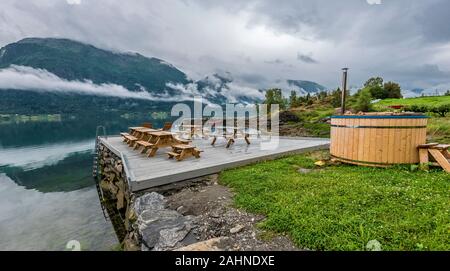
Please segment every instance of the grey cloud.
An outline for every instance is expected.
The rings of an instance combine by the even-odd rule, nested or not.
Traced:
[[[153,1],[143,0],[118,1],[108,0],[83,0],[80,5],[69,5],[63,0],[3,0],[0,12],[0,44],[4,45],[28,36],[47,37],[64,37],[78,40],[108,49],[138,52],[147,56],[153,56],[166,60],[197,79],[218,70],[229,70],[237,78],[242,77],[242,82],[256,85],[257,77],[247,78],[248,73],[258,74],[267,81],[273,81],[279,78],[293,78],[306,79],[333,86],[340,84],[340,67],[350,66],[350,84],[362,84],[372,74],[381,74],[392,80],[400,80],[406,84],[414,84],[420,79],[422,83],[432,84],[446,80],[444,76],[438,80],[415,73],[410,67],[422,67],[430,63],[437,65],[442,72],[450,69],[450,31],[446,12],[450,9],[450,0],[410,0],[382,1],[382,5],[370,5],[364,0],[331,1],[327,0],[231,0],[227,1],[217,0],[157,0]],[[301,65],[299,61],[316,64],[312,65]],[[292,58],[300,51],[299,59]]]
[[[400,69],[392,70],[388,72],[388,76],[393,77],[400,81],[405,88],[428,88],[434,86],[438,86],[443,84],[450,83],[450,71],[442,70],[438,65],[432,64],[426,64],[419,66],[411,67],[407,67]]]
[[[312,56],[299,53],[297,55],[297,59],[303,62],[311,64],[315,64],[319,62],[312,57]]]
[[[246,83],[253,85],[260,85],[266,83],[266,79],[267,80],[263,75],[259,74],[254,74],[242,73],[244,74],[240,74],[237,79]]]
[[[450,1],[435,1],[430,3],[427,7],[425,7],[423,12],[416,17],[416,20],[419,26],[422,31],[424,38],[429,41],[444,42],[450,41],[450,27],[448,27],[449,23],[450,13]]]
[[[278,65],[279,64],[283,64],[284,62],[284,61],[277,58],[278,59],[263,61],[267,64],[274,64]]]

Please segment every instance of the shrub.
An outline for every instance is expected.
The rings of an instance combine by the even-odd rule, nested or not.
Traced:
[[[430,112],[437,114],[442,117],[446,117],[446,116],[450,111],[450,104],[445,104],[435,107],[431,108]]]
[[[369,88],[365,88],[363,89],[362,89],[358,95],[358,96],[354,109],[358,111],[367,112],[372,110],[372,103],[371,105],[372,97],[371,92]]]
[[[442,105],[435,106],[417,105],[411,105],[405,108],[406,112],[407,111],[422,113],[432,113],[437,114],[442,117],[446,117],[446,116],[450,111],[450,104],[444,104]]]
[[[402,94],[401,93],[401,89],[400,85],[394,82],[388,82],[384,84],[384,91],[387,98],[403,98]]]
[[[405,110],[408,111],[420,113],[425,113],[430,112],[430,109],[425,105],[419,105],[415,104],[413,105],[412,105],[405,107]]]

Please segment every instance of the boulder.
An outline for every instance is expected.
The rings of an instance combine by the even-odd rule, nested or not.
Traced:
[[[171,250],[184,240],[191,230],[193,228],[194,218],[190,216],[184,216],[174,210],[166,209],[166,202],[164,197],[158,193],[152,192],[136,198],[133,208],[137,216],[137,220],[136,223],[138,232],[142,239],[142,250]]]

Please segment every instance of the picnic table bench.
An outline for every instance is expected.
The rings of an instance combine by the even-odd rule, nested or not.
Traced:
[[[251,143],[249,139],[250,135],[250,133],[245,131],[245,128],[231,127],[215,127],[215,129],[220,131],[222,132],[218,132],[216,131],[213,135],[212,133],[213,139],[211,145],[213,145],[214,146],[216,142],[218,137],[222,137],[226,139],[227,141],[226,148],[229,148],[233,143],[234,145],[235,141],[238,137],[238,136],[242,136],[248,145],[252,144]],[[232,133],[228,133],[227,131],[232,131]]]
[[[141,129],[146,127],[129,127],[129,132],[127,132],[129,133],[125,132],[119,134],[125,139],[122,141],[126,142],[128,141],[128,137],[133,136],[135,136],[136,129]]]
[[[137,141],[146,140],[148,140],[148,133],[151,132],[155,132],[159,130],[157,130],[149,128],[140,127],[133,129],[132,135],[124,135],[124,142],[128,142],[126,143],[131,147],[135,147]]]
[[[194,146],[183,144],[175,144],[177,145],[172,145],[172,151],[167,153],[170,159],[176,158],[179,162],[186,158],[190,156],[194,156],[196,159],[200,158],[200,153],[201,151]]]
[[[448,173],[450,173],[450,153],[448,150],[450,149],[450,145],[435,143],[419,145],[419,151],[420,163],[422,168],[426,169],[429,162],[429,154],[437,161],[435,165],[440,166]]]
[[[140,140],[136,142],[134,149],[142,148],[141,154],[145,154],[146,153],[148,157],[154,157],[159,148],[169,147],[176,144],[188,144],[189,141],[176,138],[176,134],[171,132],[165,131],[151,131],[145,133],[149,136],[148,140]]]

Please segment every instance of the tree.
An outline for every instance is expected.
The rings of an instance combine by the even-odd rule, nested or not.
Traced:
[[[358,111],[367,112],[371,110],[372,108],[372,103],[371,105],[372,97],[370,88],[366,87],[359,92],[357,100],[354,109]]]
[[[380,77],[372,77],[364,84],[364,88],[370,89],[369,90],[373,99],[377,99],[398,98],[403,98],[400,85],[394,82],[388,82],[383,84],[384,80]]]
[[[266,91],[264,104],[266,104],[268,105],[268,109],[270,110],[270,106],[273,105],[278,104],[280,108],[280,110],[285,110],[287,105],[287,102],[285,98],[283,97],[281,89],[276,88],[274,89],[270,89]]]
[[[299,107],[301,104],[301,102],[298,96],[297,95],[296,91],[291,91],[291,94],[289,98],[289,104],[290,108],[292,108]]]
[[[334,108],[340,107],[341,105],[342,96],[341,98],[342,92],[340,89],[340,88],[336,88],[338,89],[334,91],[331,93],[332,100],[331,98],[331,103]]]
[[[445,93],[445,96],[450,96],[450,90],[446,90],[448,91]]]
[[[368,89],[370,92],[371,96],[375,99],[385,99],[387,95],[386,94],[383,85],[384,80],[380,77],[372,77],[364,84],[364,88]]]
[[[369,88],[378,87],[382,88],[383,86],[383,82],[384,82],[383,78],[379,77],[373,77],[369,79],[364,85],[365,88]]]
[[[306,105],[312,105],[314,102],[313,101],[310,93],[309,92],[306,96],[305,100]]]
[[[403,98],[402,94],[401,93],[401,87],[398,83],[392,82],[388,82],[384,84],[384,87],[385,95],[387,95],[386,99],[387,98],[399,98],[397,99]]]
[[[321,91],[316,94],[318,100],[320,101],[324,101],[328,96],[328,92],[326,91]]]

